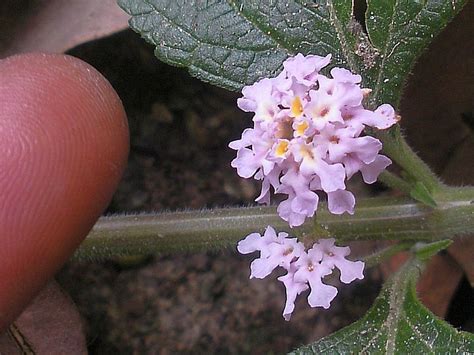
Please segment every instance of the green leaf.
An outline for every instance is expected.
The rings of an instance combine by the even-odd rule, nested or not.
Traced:
[[[422,261],[426,261],[439,252],[447,248],[452,244],[452,240],[447,239],[429,243],[418,243],[413,247],[413,251],[414,251],[417,258]]]
[[[366,25],[370,40],[378,51],[377,62],[373,69],[366,73],[374,91],[372,97],[373,103],[384,102],[398,104],[405,81],[416,59],[432,40],[462,8],[466,1],[436,0],[415,0],[411,1],[403,0],[369,0],[366,15]]]
[[[333,54],[333,65],[345,66],[364,75],[364,85],[373,89],[372,103],[388,102],[397,105],[405,79],[415,60],[422,50],[462,7],[466,0],[441,0],[409,1],[403,0],[369,1],[366,15],[367,35],[359,23],[352,17],[352,1],[319,0],[311,1],[298,0],[226,1],[119,0],[119,5],[132,16],[130,26],[156,47],[155,53],[158,58],[170,64],[187,67],[191,74],[203,80],[231,90],[239,90],[245,85],[251,84],[260,78],[274,76],[280,69],[284,59],[297,53],[325,55],[329,53]]]
[[[362,319],[339,331],[310,345],[296,350],[291,354],[360,354],[443,354],[474,353],[474,336],[469,333],[458,331],[445,322],[438,318],[422,305],[416,296],[416,280],[420,271],[421,263],[415,259],[406,264],[385,286],[372,307]]]
[[[252,84],[260,78],[272,76],[281,69],[282,63],[287,57],[298,52],[340,53],[340,48],[335,32],[326,30],[332,28],[329,18],[329,10],[323,7],[308,10],[296,2],[276,2],[272,5],[268,2],[197,1],[120,0],[119,5],[131,15],[130,26],[149,42],[156,45],[155,55],[168,64],[188,67],[191,74],[203,80],[231,90],[238,90],[247,84]]]
[[[437,207],[437,204],[430,192],[423,182],[419,181],[417,181],[412,188],[410,192],[410,196],[416,200],[423,203],[428,206],[435,208]]]

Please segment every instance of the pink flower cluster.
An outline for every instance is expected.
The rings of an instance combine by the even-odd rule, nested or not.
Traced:
[[[289,320],[294,309],[294,303],[297,296],[308,289],[311,289],[308,298],[308,302],[311,307],[318,307],[329,308],[331,302],[337,294],[337,288],[323,283],[323,278],[333,272],[334,268],[338,268],[340,272],[340,280],[347,284],[357,279],[363,279],[364,262],[360,261],[353,262],[346,259],[350,252],[350,247],[338,247],[334,245],[334,239],[321,239],[306,251],[304,245],[295,238],[289,238],[287,233],[281,232],[277,235],[274,229],[268,225],[262,237],[259,233],[252,233],[238,243],[238,251],[243,254],[248,254],[256,251],[260,251],[260,257],[251,262],[251,271],[250,278],[257,278],[262,279],[269,275],[276,267],[283,267],[288,273],[278,278],[284,285],[286,289],[286,302],[283,312],[284,319]]]
[[[331,79],[318,72],[330,62],[330,55],[324,57],[299,54],[283,62],[284,69],[276,78],[265,78],[243,89],[243,97],[238,100],[238,107],[247,112],[253,112],[254,127],[243,130],[241,139],[232,142],[228,145],[237,151],[237,156],[231,163],[241,177],[262,180],[262,190],[256,201],[260,203],[270,203],[270,187],[277,193],[285,194],[289,197],[278,205],[278,214],[292,226],[300,226],[307,217],[312,217],[316,212],[319,200],[316,191],[324,191],[327,195],[329,209],[333,214],[353,213],[355,202],[353,194],[346,190],[345,181],[360,171],[365,182],[369,184],[375,182],[378,176],[392,162],[388,157],[378,154],[382,147],[381,142],[375,138],[361,135],[367,126],[383,130],[398,122],[393,107],[385,103],[374,111],[363,108],[363,99],[371,91],[360,87],[361,77],[343,68],[332,68]]]

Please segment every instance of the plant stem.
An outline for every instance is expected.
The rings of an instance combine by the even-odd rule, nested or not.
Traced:
[[[421,182],[430,192],[434,192],[443,187],[443,185],[427,165],[418,156],[407,143],[400,132],[400,128],[398,125],[390,130],[379,131],[375,130],[372,133],[383,142],[383,151],[399,165],[403,168],[406,173],[410,176],[412,180]]]
[[[378,181],[382,182],[384,184],[388,187],[398,190],[405,193],[408,197],[409,196],[412,188],[412,186],[407,182],[401,178],[390,172],[386,170],[385,169],[378,177]]]
[[[410,241],[406,241],[389,246],[373,254],[367,256],[363,259],[365,263],[365,267],[367,268],[375,266],[379,264],[383,261],[400,252],[410,249],[416,242]]]
[[[75,254],[75,258],[89,260],[110,258],[118,256],[220,249],[226,247],[235,247],[236,242],[252,232],[262,232],[266,226],[271,225],[278,231],[288,230],[291,235],[309,239],[317,239],[324,235],[323,231],[339,240],[400,240],[404,241],[421,240],[430,241],[450,238],[455,235],[468,235],[474,230],[474,188],[443,189],[437,193],[438,208],[433,209],[406,199],[375,198],[358,201],[355,215],[334,215],[329,213],[325,204],[320,205],[317,218],[317,228],[309,221],[301,227],[289,230],[287,223],[277,215],[275,207],[260,207],[230,208],[196,211],[102,217],[97,223]]]

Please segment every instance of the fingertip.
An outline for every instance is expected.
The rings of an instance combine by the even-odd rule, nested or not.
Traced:
[[[35,53],[15,56],[0,61],[0,152],[0,286],[0,330],[7,326],[41,287],[68,258],[86,235],[109,202],[125,169],[129,148],[129,137],[126,116],[122,103],[110,84],[99,72],[85,62],[67,55]]]

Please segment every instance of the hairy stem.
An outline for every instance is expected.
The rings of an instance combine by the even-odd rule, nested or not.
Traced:
[[[412,188],[412,186],[407,182],[401,178],[390,172],[386,170],[379,175],[378,180],[388,187],[398,190],[405,193],[408,197],[409,196]]]
[[[406,241],[389,246],[373,254],[364,257],[365,267],[367,268],[375,266],[379,264],[385,260],[402,251],[410,249],[416,242],[410,241]]]
[[[409,146],[403,137],[400,131],[400,127],[398,126],[386,131],[374,131],[373,134],[383,142],[383,151],[398,164],[409,175],[412,180],[421,182],[430,192],[434,192],[443,187],[440,181],[427,165],[418,156]]]
[[[278,231],[287,230],[293,235],[307,239],[317,239],[328,234],[339,240],[370,240],[433,241],[471,233],[474,229],[474,188],[450,188],[439,191],[436,195],[438,207],[433,209],[412,201],[403,199],[377,198],[358,201],[355,215],[331,215],[323,203],[319,208],[315,228],[310,221],[300,227],[289,230],[287,223],[277,216],[275,207],[253,207],[231,208],[197,211],[173,212],[156,214],[129,215],[104,217],[100,219],[75,254],[76,259],[94,260],[120,256],[187,251],[212,250],[228,247],[235,247],[236,242],[252,232],[262,232],[266,226],[271,225]]]

